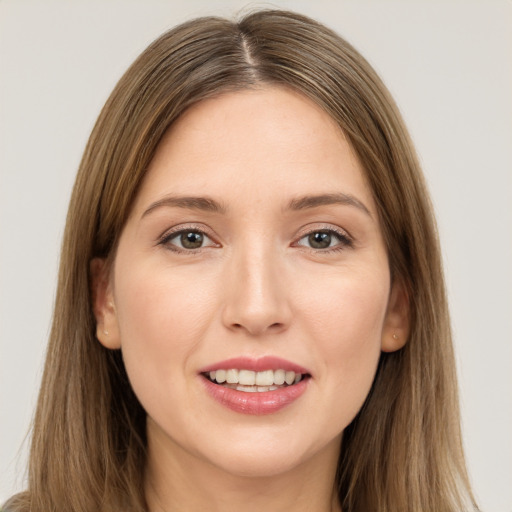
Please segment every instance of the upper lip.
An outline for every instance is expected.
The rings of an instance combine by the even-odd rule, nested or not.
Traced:
[[[242,356],[213,363],[199,370],[199,373],[205,373],[221,369],[227,370],[232,369],[245,369],[254,371],[275,370],[282,369],[286,371],[294,371],[295,373],[306,374],[310,374],[310,372],[305,368],[297,364],[279,357],[271,356],[266,356],[257,358]]]

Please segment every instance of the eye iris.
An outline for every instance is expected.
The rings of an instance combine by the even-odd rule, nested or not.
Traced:
[[[324,232],[314,232],[307,237],[311,247],[318,249],[328,248],[331,244],[331,234]]]
[[[199,248],[202,246],[204,238],[202,234],[197,232],[186,232],[181,234],[180,239],[181,243],[184,248],[190,249],[194,249]]]

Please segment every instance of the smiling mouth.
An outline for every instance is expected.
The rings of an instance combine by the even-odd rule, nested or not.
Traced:
[[[259,372],[243,369],[221,369],[202,373],[202,375],[210,381],[220,386],[239,391],[252,393],[273,391],[292,386],[309,377],[309,374],[297,373],[293,371],[287,371],[283,369],[258,371]]]

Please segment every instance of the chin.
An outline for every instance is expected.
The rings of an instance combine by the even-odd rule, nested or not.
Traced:
[[[339,455],[340,435],[334,439],[322,438],[316,440],[308,439],[304,436],[290,436],[289,428],[280,435],[272,432],[268,435],[251,435],[241,440],[232,435],[229,447],[224,444],[221,449],[214,454],[210,452],[208,458],[216,467],[234,476],[252,478],[260,478],[271,477],[291,472],[301,466],[310,462],[317,457],[337,460]]]
[[[238,455],[232,459],[223,463],[215,462],[218,468],[233,476],[251,478],[263,478],[272,477],[286,473],[301,465],[302,461],[298,458],[289,456],[284,454],[258,454],[245,454],[242,456]]]

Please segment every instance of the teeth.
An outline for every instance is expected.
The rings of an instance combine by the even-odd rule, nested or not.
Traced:
[[[240,384],[248,386],[253,386],[256,382],[256,374],[254,371],[246,370],[240,370],[238,376],[238,380],[239,384]]]
[[[286,371],[283,369],[256,372],[244,369],[221,369],[209,372],[209,378],[213,381],[241,391],[253,392],[256,391],[272,391],[285,384],[290,385],[298,383],[302,379],[303,375],[292,371]]]
[[[280,369],[275,371],[274,372],[274,384],[276,385],[280,385],[284,384],[285,380],[285,370]]]
[[[295,380],[295,372],[291,371],[287,371],[285,374],[285,382],[289,385],[291,385]]]
[[[236,390],[246,392],[256,392],[259,390],[254,386],[250,386],[238,385],[236,388]]]
[[[226,382],[229,383],[238,383],[239,381],[239,371],[236,369],[230,369],[226,371]]]
[[[256,377],[256,381],[255,383],[259,386],[269,386],[273,384],[274,384],[274,371],[272,370],[268,370],[266,371],[262,371],[257,373]]]
[[[276,386],[251,386],[237,385],[235,389],[239,391],[248,392],[265,392],[278,389],[278,387]]]

